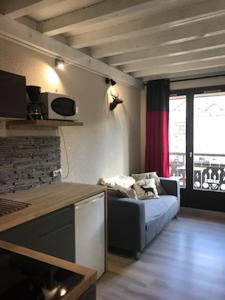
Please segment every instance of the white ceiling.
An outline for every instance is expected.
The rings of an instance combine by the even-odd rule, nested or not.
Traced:
[[[36,29],[47,36],[61,38],[67,45],[86,53],[95,58],[136,78],[146,80],[160,78],[166,78],[175,79],[201,75],[220,74],[225,72],[225,0],[103,0],[12,0],[0,0],[0,12],[13,19],[17,19],[21,17],[26,20],[28,25],[35,24]]]

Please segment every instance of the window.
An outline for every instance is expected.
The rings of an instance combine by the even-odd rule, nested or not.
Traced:
[[[197,190],[225,191],[225,140],[224,136],[225,118],[225,93],[220,92],[220,93],[199,94],[194,96],[194,144],[193,142],[194,150],[193,179],[193,189]]]

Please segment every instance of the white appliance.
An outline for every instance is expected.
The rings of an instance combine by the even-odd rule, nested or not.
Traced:
[[[79,117],[78,110],[78,102],[74,97],[66,95],[46,92],[47,93],[41,93],[40,95],[40,99],[43,104],[44,102],[44,106],[46,110],[45,113],[47,119],[56,120],[69,120],[78,121]]]
[[[75,262],[81,265],[92,268],[97,270],[97,279],[104,273],[105,269],[105,232],[104,199],[104,193],[101,193],[92,197],[79,202],[75,204]]]

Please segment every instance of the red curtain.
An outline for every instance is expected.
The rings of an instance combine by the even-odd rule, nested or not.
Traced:
[[[146,142],[145,163],[145,167],[146,171],[156,171],[159,176],[166,177],[170,177],[169,170],[169,141],[168,136],[169,99],[169,95],[170,87],[169,80],[156,80],[147,83],[147,105],[146,128]]]

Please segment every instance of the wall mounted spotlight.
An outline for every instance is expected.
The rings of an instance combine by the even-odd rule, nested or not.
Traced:
[[[105,82],[106,84],[110,84],[112,86],[116,85],[116,83],[113,79],[107,78],[105,78]]]
[[[56,58],[55,61],[55,66],[57,69],[64,70],[65,63],[63,59],[59,58]]]

